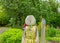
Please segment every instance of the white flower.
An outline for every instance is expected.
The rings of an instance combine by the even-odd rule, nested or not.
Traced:
[[[28,25],[33,25],[37,22],[36,21],[33,15],[28,15],[25,20],[25,23]]]

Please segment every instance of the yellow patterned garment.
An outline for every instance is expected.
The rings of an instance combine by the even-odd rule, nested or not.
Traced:
[[[31,26],[33,27],[27,26],[26,28],[25,39],[25,43],[36,43],[35,38],[36,40],[36,26]]]

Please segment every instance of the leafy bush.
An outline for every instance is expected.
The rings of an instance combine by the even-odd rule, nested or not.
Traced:
[[[30,15],[33,14],[34,15],[37,16],[36,18],[38,17],[38,13],[39,13],[37,10],[34,6],[31,0],[27,1],[26,0],[21,0],[21,1],[19,0],[16,1],[16,0],[13,0],[13,1],[11,0],[8,1],[8,0],[6,0],[6,2],[2,0],[1,3],[4,3],[2,4],[6,10],[9,16],[10,15],[12,18],[16,19],[16,21],[14,20],[13,21],[16,22],[14,23],[15,26],[15,23],[16,23],[16,25],[19,24],[21,26],[24,23],[25,18],[27,15]],[[19,20],[19,23],[18,23]],[[12,2],[11,2],[12,1]],[[37,15],[36,14],[37,14]]]
[[[31,14],[34,15],[37,21],[37,24],[40,21],[40,16],[44,17],[46,20],[47,21],[47,24],[53,24],[56,27],[57,25],[60,26],[60,20],[59,19],[60,19],[60,14],[57,16],[58,13],[57,13],[57,7],[58,7],[57,4],[55,3],[55,0],[53,1],[53,0],[51,0],[51,1],[49,0],[49,2],[46,1],[42,1],[42,0],[29,0],[30,1],[22,0],[20,1],[20,0],[13,0],[13,1],[11,0],[8,1],[8,0],[5,1],[4,0],[0,1],[1,3],[3,3],[2,5],[3,5],[7,12],[9,16],[11,16],[11,18],[15,19],[15,20],[13,20],[10,23],[12,27],[15,27],[15,26],[22,26],[23,23],[24,23],[25,18],[27,15],[31,15]],[[14,23],[11,23],[13,21]],[[12,25],[12,24],[14,24]],[[54,5],[54,6],[53,6]],[[58,17],[59,17],[59,18]],[[13,25],[14,25],[14,26]]]
[[[0,38],[0,43],[21,43],[22,34],[22,30],[18,29],[10,29],[8,30],[1,35]]]
[[[0,25],[6,25],[8,22],[7,13],[5,9],[4,9],[2,5],[0,7]]]
[[[46,30],[46,36],[49,37],[55,37],[56,35],[56,29],[53,27],[52,27]]]
[[[56,31],[56,37],[60,37],[60,30],[58,28]]]
[[[50,41],[54,41],[59,42],[60,41],[60,37],[47,37],[47,40]]]

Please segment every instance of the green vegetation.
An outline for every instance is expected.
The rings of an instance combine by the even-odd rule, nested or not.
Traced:
[[[60,4],[55,2],[55,0],[49,0],[49,2],[48,1],[42,1],[42,0],[39,1],[39,0],[14,0],[12,1],[12,0],[6,0],[6,1],[2,0],[0,4],[2,5],[6,12],[7,12],[7,16],[6,17],[8,18],[7,21],[9,22],[7,24],[8,26],[11,26],[11,27],[19,27],[19,26],[22,26],[24,22],[25,18],[27,15],[34,15],[37,21],[37,24],[38,24],[38,22],[40,22],[41,21],[41,17],[45,18],[47,22],[48,25],[51,25],[52,24],[53,26],[56,27],[56,26],[60,26],[60,20],[59,19],[60,19],[60,13],[58,13],[57,9],[59,5]],[[12,18],[13,20],[10,19]],[[15,22],[13,23],[13,22]],[[2,4],[3,3],[3,4]],[[54,6],[53,6],[54,5]],[[4,13],[5,14],[5,13]],[[4,15],[5,16],[5,15]],[[8,16],[8,17],[7,16]],[[3,22],[4,23],[4,22]],[[3,25],[4,25],[4,24]]]
[[[56,37],[60,37],[60,30],[56,30]]]
[[[59,13],[57,9],[60,8],[60,3],[55,2],[55,0],[44,1],[40,0],[0,0],[0,26],[5,26],[14,27],[8,30],[2,34],[0,36],[0,43],[20,43],[21,42],[22,34],[22,29],[21,31],[22,27],[23,23],[24,24],[26,16],[29,15],[34,15],[36,19],[37,24],[39,32],[39,36],[41,37],[41,19],[44,18],[46,19],[46,27],[47,27],[46,30],[46,37],[47,41],[60,41],[60,30],[55,27],[60,26],[60,11]],[[48,25],[49,26],[47,26],[47,25]],[[52,27],[51,28],[51,26],[52,26]],[[18,30],[18,28],[19,28],[19,29]]]
[[[2,5],[0,5],[0,27],[2,24],[2,26],[7,24],[8,22],[8,18],[7,20],[8,16],[7,18],[7,13],[5,9],[4,9]]]
[[[0,43],[20,43],[22,39],[22,32],[24,32],[20,29],[14,28],[12,28],[8,30],[1,35],[0,36]],[[46,40],[49,41],[55,41],[59,42],[60,40],[60,30],[55,29],[55,28],[52,27],[46,30]],[[39,29],[39,31],[39,37],[42,37],[40,36],[41,32]],[[51,30],[50,31],[50,29],[51,29]]]
[[[56,28],[50,27],[52,28],[48,28],[46,31],[46,37],[56,37],[56,31],[57,33]]]
[[[47,37],[47,40],[50,41],[60,42],[60,37]]]
[[[50,29],[47,31],[46,32],[47,37],[45,38],[49,41],[51,41],[60,42],[60,30],[52,28],[51,27],[51,31]],[[49,32],[48,33],[48,31],[49,31]]]
[[[0,43],[21,43],[22,34],[22,30],[20,29],[19,29],[12,28],[8,30],[1,35],[0,36]]]

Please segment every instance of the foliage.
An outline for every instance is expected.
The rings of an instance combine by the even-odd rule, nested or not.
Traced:
[[[46,30],[46,36],[49,37],[55,37],[56,35],[56,29],[52,27]]]
[[[22,26],[27,15],[34,15],[37,21],[37,23],[42,20],[40,20],[41,19],[40,16],[41,16],[46,19],[48,25],[49,24],[50,26],[51,24],[54,25],[56,27],[58,25],[60,26],[60,24],[58,24],[60,22],[59,19],[57,19],[59,17],[57,16],[58,13],[57,11],[58,3],[55,3],[55,0],[49,0],[49,2],[46,1],[42,1],[42,0],[6,0],[5,1],[3,0],[1,2],[4,7],[6,9],[7,13],[10,18],[10,20],[9,21],[10,23],[9,24],[10,24],[10,26],[15,27],[15,26]],[[15,20],[11,20],[11,18],[15,19]],[[14,23],[11,22],[13,21]],[[53,6],[53,5],[55,5]],[[58,20],[58,22],[57,21]],[[12,25],[12,24],[14,24]],[[60,16],[59,16],[60,17]],[[10,20],[11,20],[11,21]],[[14,25],[14,26],[13,26]]]
[[[54,37],[58,35],[59,35],[60,31],[59,29],[59,32],[56,28],[52,27],[49,27],[51,26],[47,25],[45,30],[46,32],[46,37]],[[38,23],[38,24],[39,36],[41,36],[41,22]]]
[[[57,27],[55,26],[60,26],[60,22],[59,18],[60,20],[60,15],[58,14],[57,13],[56,18],[53,23],[54,26]]]
[[[56,31],[56,37],[60,37],[60,30],[58,28]]]
[[[47,40],[50,41],[54,41],[59,42],[60,41],[60,37],[47,37]]]
[[[18,29],[17,29],[13,28],[15,29],[10,29],[3,33],[0,37],[0,43],[21,43],[22,34],[22,30]]]
[[[6,8],[3,8],[2,4],[0,7],[0,27],[2,25],[3,26],[7,24],[8,24],[8,20],[7,13],[5,9]]]
[[[34,6],[32,2],[32,0],[30,1],[31,0],[27,1],[29,0],[25,1],[27,0],[20,0],[22,1],[18,0],[14,1],[16,0],[11,1],[13,0],[4,0],[6,1],[2,0],[1,3],[3,3],[4,9],[5,7],[7,11],[9,16],[13,17],[13,18],[17,20],[15,22],[17,26],[19,20],[19,24],[22,25],[24,22],[24,20],[27,15],[31,15],[32,13],[37,19],[38,15],[38,11]],[[37,18],[36,16],[37,13]]]
[[[46,25],[46,31],[45,29],[46,33],[46,37],[60,37],[60,30],[53,27],[51,27],[48,25]],[[38,22],[38,26],[39,36],[41,36],[41,22]]]

